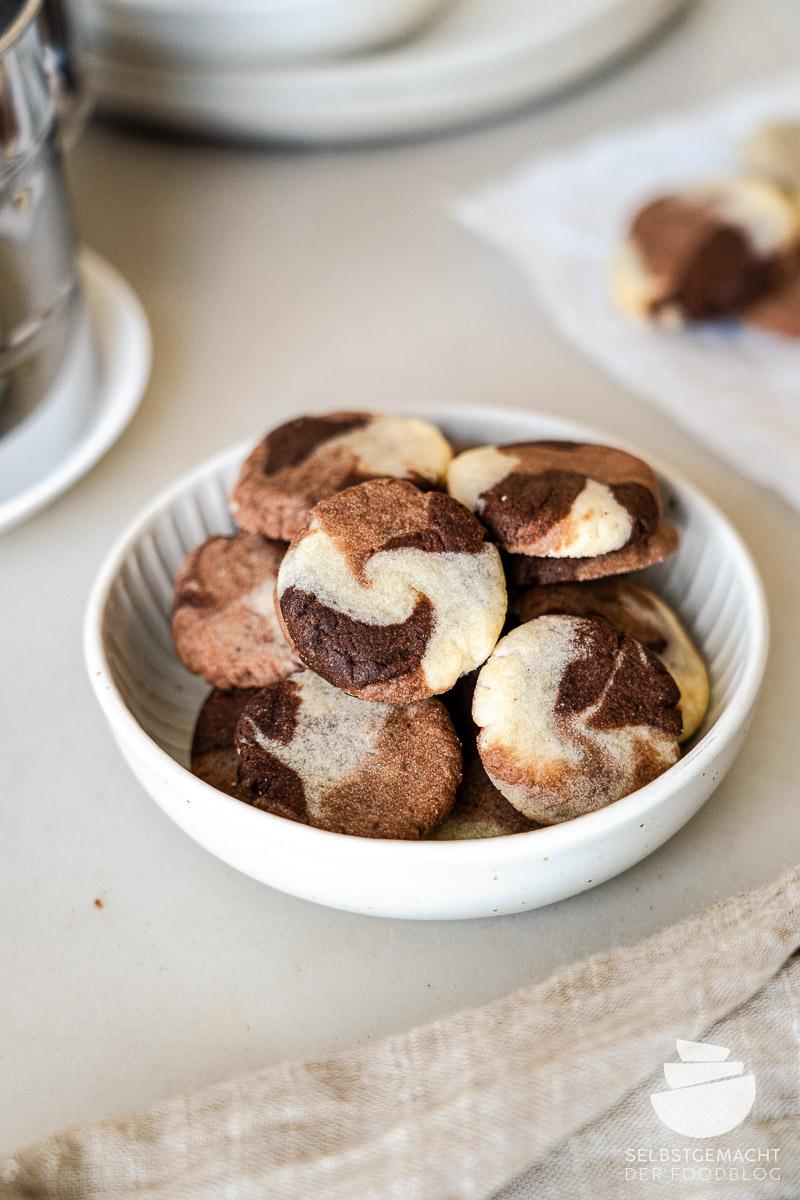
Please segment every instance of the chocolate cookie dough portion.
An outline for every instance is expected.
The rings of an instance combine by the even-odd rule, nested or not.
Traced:
[[[442,485],[453,450],[437,428],[425,421],[363,412],[338,412],[327,415],[300,417],[275,429],[255,448],[245,462],[231,497],[231,510],[239,527],[274,538],[290,541],[304,528],[311,508],[319,502],[352,485],[375,478],[392,477],[406,479],[421,486],[434,487]]]
[[[303,663],[341,689],[364,699],[403,703],[448,691],[459,677],[484,662],[498,639],[506,613],[505,579],[499,555],[479,521],[454,500],[438,492],[423,492],[406,482],[379,479],[351,488],[318,505],[311,515],[308,529],[292,543],[280,568],[277,588],[280,610],[290,640]]]
[[[619,307],[635,315],[670,324],[733,314],[779,280],[789,253],[797,243],[799,226],[797,209],[781,191],[767,183],[744,179],[721,180],[655,199],[638,212],[613,265],[612,292]]]
[[[455,499],[477,514],[499,545],[508,553],[559,559],[593,558],[622,550],[651,536],[659,526],[661,506],[658,484],[650,467],[636,456],[611,447],[565,441],[541,441],[501,447],[479,447],[459,454],[448,469],[448,490]]]
[[[547,615],[528,622],[505,636],[479,674],[472,713],[479,727],[478,750],[489,778],[508,801],[528,818],[546,824],[568,820],[604,806],[647,784],[678,760],[681,723],[678,687],[654,654],[601,618]]]
[[[791,338],[800,338],[800,270],[796,266],[794,272],[776,288],[743,309],[742,318],[748,324],[769,333]]]
[[[275,588],[279,565],[286,548],[259,536],[239,532],[232,536],[213,536],[190,553],[176,576],[171,625],[173,639],[178,655],[186,667],[219,688],[262,686],[289,675],[299,664],[283,634],[275,609]]]
[[[464,777],[456,795],[456,800],[450,815],[430,836],[432,840],[460,840],[490,838],[532,831],[539,827],[536,823],[529,820],[506,800],[490,781],[480,760],[475,757],[464,770]]]
[[[235,739],[240,753],[240,777],[252,804],[272,813],[338,833],[377,838],[419,839],[444,820],[452,806],[461,774],[461,751],[445,707],[434,699],[403,706],[364,702],[341,692],[310,671],[302,671],[257,693],[241,714]]]
[[[198,715],[191,748],[190,767],[193,774],[213,787],[235,798],[249,800],[251,795],[239,781],[238,773],[239,757],[235,745],[235,732],[241,713],[258,691],[254,688],[241,688],[226,691],[215,689],[208,695]]]
[[[709,685],[707,672],[701,656],[672,608],[658,595],[637,581],[624,578],[609,578],[594,583],[557,585],[529,589],[518,601],[518,610],[523,622],[548,614],[603,617],[617,629],[638,641],[658,657],[678,686],[683,727],[679,741],[683,742],[693,735],[702,723],[709,704]]]

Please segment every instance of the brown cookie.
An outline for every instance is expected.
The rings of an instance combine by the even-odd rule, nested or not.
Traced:
[[[679,538],[676,530],[663,521],[654,533],[617,551],[591,558],[541,558],[519,555],[504,555],[505,567],[509,583],[515,587],[593,580],[639,570],[664,560],[677,549]]]
[[[251,800],[249,792],[239,781],[238,774],[239,757],[235,745],[235,731],[242,711],[259,690],[255,688],[241,688],[224,691],[215,689],[208,695],[198,715],[192,742],[190,764],[192,773],[208,784],[229,795],[240,799]]]
[[[407,482],[378,479],[347,490],[314,508],[307,530],[292,543],[280,568],[277,588],[280,610],[289,637],[302,662],[334,685],[364,699],[403,703],[448,691],[459,677],[486,660],[500,634],[506,610],[505,580],[499,555],[479,521],[451,498],[438,492],[422,492]]]
[[[640,642],[659,658],[678,686],[681,698],[679,705],[683,721],[683,729],[679,741],[685,741],[700,727],[708,707],[709,686],[706,668],[699,653],[672,608],[658,595],[637,581],[622,576],[590,583],[557,585],[531,588],[518,600],[518,610],[523,622],[544,615],[558,613],[576,616],[597,616],[605,618],[617,629]]]
[[[335,832],[365,837],[415,839],[425,836],[446,817],[453,804],[461,773],[461,751],[445,706],[433,699],[402,706],[366,702],[349,696],[310,671],[302,671],[257,693],[241,714],[235,739],[240,755],[240,778],[249,790],[250,802],[271,813]]]
[[[612,290],[619,307],[635,315],[670,324],[730,315],[773,285],[781,275],[786,258],[798,241],[798,213],[791,201],[778,189],[765,182],[744,179],[719,180],[677,193],[662,196],[645,205],[635,216],[628,235],[613,264]]]
[[[557,578],[577,578],[584,570],[595,570],[604,575],[611,555],[633,557],[637,567],[646,546],[646,561],[653,561],[648,549],[661,530],[661,499],[656,477],[646,462],[624,451],[603,445],[556,441],[544,441],[500,447],[479,447],[460,454],[452,461],[448,473],[448,490],[456,499],[477,514],[501,548],[515,560],[516,555],[538,560],[532,571],[555,572]]]
[[[648,783],[678,760],[681,723],[678,688],[660,661],[651,652],[601,618],[549,615],[527,622],[504,637],[478,676],[472,713],[480,731],[477,748],[489,778],[507,800],[529,818],[547,825],[573,818],[606,805]]]
[[[755,301],[744,309],[742,317],[746,323],[766,332],[796,339],[800,337],[800,269],[796,267],[780,285]]]
[[[290,541],[304,528],[313,505],[348,487],[367,480],[384,477],[403,478],[425,487],[441,486],[453,451],[440,431],[426,421],[364,412],[338,412],[320,416],[300,417],[278,427],[259,443],[244,463],[231,497],[231,510],[239,527],[274,538]]]
[[[209,539],[190,553],[176,576],[171,625],[172,634],[178,655],[186,667],[219,688],[262,686],[284,677],[296,669],[299,663],[286,641],[275,612],[275,582],[285,547],[258,536],[239,532],[232,537],[218,536]]]
[[[532,831],[538,827],[536,823],[529,820],[504,798],[489,779],[479,758],[475,758],[465,767],[463,780],[457,792],[454,806],[448,817],[430,836],[432,840],[460,840],[490,838]]]

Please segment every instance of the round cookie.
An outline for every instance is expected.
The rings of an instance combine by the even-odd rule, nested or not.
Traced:
[[[650,467],[640,459],[624,451],[607,446],[560,441],[542,441],[501,447],[485,446],[466,451],[453,460],[448,471],[449,494],[477,514],[499,545],[515,560],[516,556],[547,561],[532,568],[536,573],[554,570],[559,578],[575,579],[588,569],[602,574],[619,569],[619,559],[633,558],[636,566],[652,561],[658,541],[665,539],[658,483]],[[675,535],[671,531],[666,537],[671,545]]]
[[[453,451],[440,431],[426,421],[364,412],[337,412],[326,415],[299,417],[276,428],[257,445],[244,463],[231,497],[231,510],[239,528],[290,542],[305,526],[312,506],[348,487],[370,479],[385,477],[403,478],[424,487],[441,486]]]
[[[313,509],[308,528],[290,546],[279,570],[277,590],[280,611],[291,642],[303,663],[343,690],[364,699],[403,703],[448,691],[459,678],[486,660],[501,633],[506,610],[505,578],[499,555],[479,521],[449,496],[436,492],[422,492],[407,482],[378,479],[344,491]]]
[[[235,745],[235,734],[238,721],[244,708],[258,692],[258,688],[240,688],[226,691],[215,689],[208,695],[199,713],[194,731],[191,749],[190,766],[192,773],[213,787],[233,797],[248,801],[252,799],[249,792],[238,780],[239,757]]]
[[[279,566],[286,548],[255,535],[240,532],[232,536],[214,536],[189,553],[176,577],[171,622],[172,637],[179,657],[186,667],[218,688],[262,686],[284,677],[297,669],[299,663],[286,641],[275,611],[275,587]]]
[[[570,584],[531,588],[518,601],[519,615],[524,622],[549,614],[604,617],[617,629],[640,642],[659,658],[678,686],[683,727],[679,741],[683,742],[693,735],[702,723],[709,704],[709,683],[705,665],[687,632],[670,606],[658,595],[637,581],[618,577],[585,584]]]
[[[248,789],[251,803],[272,813],[334,832],[366,837],[416,839],[425,836],[446,817],[452,806],[461,774],[461,751],[449,717],[440,701],[428,700],[402,706],[366,702],[347,695],[310,671],[302,671],[257,693],[241,714],[235,739],[240,755],[239,778]]]
[[[665,560],[677,549],[679,538],[677,530],[663,521],[654,533],[617,551],[589,558],[541,558],[519,555],[506,555],[504,559],[508,581],[515,587],[555,584],[565,582],[594,580],[635,571]]]
[[[463,840],[489,838],[528,832],[537,828],[537,824],[529,820],[506,800],[490,781],[479,758],[475,758],[465,767],[463,780],[457,792],[454,806],[448,817],[429,837],[433,840]]]
[[[661,196],[646,205],[635,215],[627,238],[616,255],[612,268],[612,293],[620,309],[638,316],[668,324],[732,314],[774,284],[781,274],[788,254],[797,243],[800,221],[796,208],[780,190],[764,182],[745,179],[717,180],[681,192]]]
[[[478,750],[489,778],[507,800],[529,818],[547,825],[570,819],[602,807],[648,783],[678,760],[681,717],[677,707],[680,692],[668,672],[651,652],[601,618],[546,615],[525,623],[503,638],[479,674],[472,713],[479,728]]]

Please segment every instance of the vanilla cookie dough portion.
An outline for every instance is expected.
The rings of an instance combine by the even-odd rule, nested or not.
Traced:
[[[535,587],[525,592],[518,602],[518,611],[523,622],[548,614],[603,617],[617,629],[638,641],[659,658],[678,686],[683,727],[678,741],[683,742],[693,735],[701,725],[709,704],[709,682],[705,665],[697,649],[676,614],[664,599],[637,581],[624,578],[610,578],[591,583]]]
[[[528,832],[540,828],[537,824],[524,816],[505,799],[491,782],[479,758],[475,758],[465,767],[463,780],[456,794],[456,801],[448,817],[430,836],[432,840],[464,840],[490,838]]]
[[[186,667],[220,689],[263,686],[296,671],[299,661],[289,646],[276,615],[275,590],[279,566],[286,547],[255,535],[240,532],[232,536],[214,536],[190,552],[176,576],[171,623],[172,636],[178,655]]]
[[[237,725],[236,742],[240,757],[239,775],[252,804],[271,813],[338,833],[377,838],[419,839],[439,825],[451,810],[461,775],[461,750],[449,717],[442,703],[431,699],[403,706],[369,702],[349,696],[310,671],[302,671],[257,693],[243,711]]]
[[[235,733],[240,716],[249,702],[258,692],[258,688],[239,688],[228,690],[214,689],[207,697],[198,715],[194,731],[190,759],[190,768],[193,774],[216,789],[238,799],[251,800],[249,792],[239,781],[239,756],[235,746]]]
[[[353,487],[318,505],[310,516],[308,529],[293,542],[280,567],[277,590],[280,612],[289,638],[302,662],[340,689],[365,699],[402,703],[449,691],[457,679],[485,661],[501,633],[507,605],[504,573],[497,548],[491,544],[481,523],[451,497],[437,492],[423,492],[406,482],[379,479]]]
[[[373,478],[389,477],[405,479],[424,487],[442,486],[453,449],[438,429],[424,420],[363,412],[337,412],[325,415],[300,417],[280,426],[265,437],[245,460],[231,497],[231,510],[238,527],[290,542],[304,527],[312,506],[350,486]]]
[[[766,182],[748,179],[719,180],[656,198],[635,215],[628,234],[612,265],[612,295],[620,308],[639,317],[670,324],[732,314],[779,281],[789,255],[797,245],[800,222],[797,209],[779,189]]]
[[[448,470],[448,489],[451,495],[477,515],[501,547],[508,553],[560,559],[595,558],[639,542],[657,530],[662,506],[657,481],[649,465],[631,454],[611,447],[565,441],[540,441],[502,447],[486,446],[468,450],[454,458]]]
[[[789,193],[797,193],[800,188],[800,122],[782,121],[772,123],[757,130],[742,143],[741,150],[742,166],[749,175],[769,181]]]
[[[602,618],[546,615],[525,623],[503,638],[478,676],[472,713],[479,728],[478,749],[489,779],[510,803],[530,819],[546,825],[571,819],[607,805],[653,780],[678,760],[681,725],[678,687],[656,656]]]

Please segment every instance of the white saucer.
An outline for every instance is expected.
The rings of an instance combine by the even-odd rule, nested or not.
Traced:
[[[141,58],[168,61],[173,67],[179,63],[231,68],[234,64],[259,65],[335,57],[362,52],[393,41],[419,28],[454,0],[84,0],[79,13],[89,40],[103,50],[123,45]]]
[[[101,108],[107,112],[186,129],[241,137],[323,143],[375,139],[424,134],[498,114],[531,101],[578,79],[634,45],[681,7],[685,0],[563,0],[545,5],[527,0],[458,0],[424,35],[381,52],[330,62],[288,67],[218,67],[210,56],[205,65],[192,68],[178,62],[137,61],[119,48],[99,50],[86,56],[89,74]]]
[[[84,248],[80,257],[80,266],[95,344],[97,360],[97,392],[79,429],[73,433],[65,450],[55,465],[35,455],[28,456],[23,472],[16,463],[14,490],[5,495],[0,482],[0,531],[8,530],[47,505],[88,471],[120,436],[140,404],[149,377],[151,358],[151,341],[148,323],[142,306],[127,282],[104,258]]]

